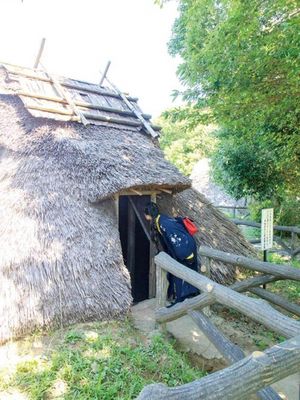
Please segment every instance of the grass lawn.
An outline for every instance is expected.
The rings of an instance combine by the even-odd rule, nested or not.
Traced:
[[[285,280],[281,280],[268,285],[267,288],[271,291],[280,294],[286,298],[290,301],[295,303],[300,304],[300,281]],[[296,268],[300,268],[300,261],[296,260],[292,261],[288,261],[283,257],[277,254],[272,253],[268,257],[268,261],[278,264],[288,264],[292,265]]]
[[[23,350],[26,361],[17,362],[12,366],[2,368],[0,378],[0,399],[28,399],[32,400],[69,399],[87,400],[134,399],[146,384],[157,382],[161,382],[171,386],[187,383],[204,376],[203,372],[195,369],[190,365],[185,355],[175,350],[172,343],[159,333],[150,337],[144,336],[133,328],[129,321],[121,322],[108,322],[78,325],[68,330],[58,331],[47,337],[46,350],[37,355]],[[27,347],[31,349],[44,338],[41,334],[27,339]]]

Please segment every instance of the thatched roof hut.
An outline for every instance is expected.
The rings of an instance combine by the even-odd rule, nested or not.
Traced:
[[[41,327],[53,327],[87,320],[116,318],[127,314],[132,302],[131,286],[149,278],[149,249],[144,246],[147,241],[137,243],[133,253],[128,250],[133,247],[132,237],[140,238],[143,233],[140,222],[130,214],[131,199],[135,199],[136,209],[140,209],[151,195],[159,194],[162,208],[170,205],[168,192],[177,193],[190,187],[190,181],[179,173],[177,169],[165,160],[156,142],[143,131],[143,126],[118,95],[113,90],[77,81],[50,77],[45,73],[6,65],[0,67],[0,250],[0,342]],[[208,233],[204,243],[224,249],[246,254],[252,251],[234,226],[197,193],[189,190],[175,196],[173,200],[179,212],[191,215]],[[79,121],[83,113],[90,124],[84,125]],[[148,266],[143,273],[144,253],[148,258]],[[136,262],[136,272],[129,268],[133,257]],[[132,105],[139,111],[136,100],[131,98]],[[64,90],[65,96],[57,89],[57,85]],[[131,217],[134,225],[126,226]]]

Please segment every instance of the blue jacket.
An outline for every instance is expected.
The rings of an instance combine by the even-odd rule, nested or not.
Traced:
[[[196,255],[196,243],[193,237],[189,234],[184,226],[181,218],[172,218],[165,215],[161,214],[155,219],[154,223],[156,228],[162,237],[164,246],[166,251],[174,258],[181,261],[185,259],[193,254]]]

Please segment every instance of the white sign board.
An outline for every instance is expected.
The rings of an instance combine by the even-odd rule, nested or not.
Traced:
[[[266,250],[272,248],[273,246],[273,208],[269,208],[271,209],[262,209],[261,222],[261,248],[262,250]]]

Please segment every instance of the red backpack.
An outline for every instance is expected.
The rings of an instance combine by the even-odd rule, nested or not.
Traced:
[[[187,217],[184,217],[182,220],[185,227],[189,234],[193,236],[194,235],[198,232],[198,229],[192,220]]]

